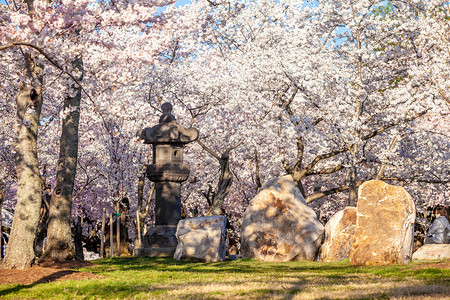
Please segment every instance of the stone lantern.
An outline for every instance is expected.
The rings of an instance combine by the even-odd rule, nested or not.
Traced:
[[[143,248],[137,250],[138,255],[164,256],[172,255],[177,245],[177,241],[175,235],[176,231],[176,227],[181,218],[181,183],[187,180],[190,171],[189,166],[183,163],[183,149],[185,145],[198,139],[198,131],[193,128],[186,129],[182,126],[176,123],[175,117],[172,114],[172,105],[169,103],[164,103],[161,107],[163,112],[158,125],[146,128],[138,132],[138,136],[146,144],[151,144],[153,149],[153,164],[147,166],[147,178],[155,183],[155,196],[156,200],[155,211],[155,226],[151,228],[147,232],[143,239]]]

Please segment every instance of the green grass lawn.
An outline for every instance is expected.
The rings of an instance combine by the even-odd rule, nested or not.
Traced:
[[[147,299],[151,298],[164,299],[184,298],[191,299],[259,299],[263,298],[276,299],[315,299],[358,298],[364,299],[385,298],[450,298],[450,269],[438,267],[439,262],[425,263],[416,262],[406,265],[373,266],[352,266],[346,261],[334,263],[300,262],[278,263],[266,263],[253,260],[240,260],[217,263],[204,263],[188,261],[176,261],[170,258],[114,258],[96,261],[96,266],[80,269],[80,271],[102,275],[100,279],[69,280],[27,285],[0,285],[0,299]]]

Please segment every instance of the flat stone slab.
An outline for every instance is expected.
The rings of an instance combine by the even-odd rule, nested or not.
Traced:
[[[176,248],[177,242],[175,235],[177,227],[176,225],[157,225],[149,228],[147,232],[143,238],[143,248],[166,248],[171,247]]]
[[[178,243],[174,256],[174,258],[178,260],[182,258],[199,260],[209,262],[216,262],[225,260],[226,250],[226,245],[225,241],[226,233],[226,216],[211,216],[209,217],[203,217],[183,219],[178,223],[176,236]]]
[[[176,247],[168,247],[164,248],[140,248],[134,249],[134,255],[137,256],[141,256],[160,257],[171,257],[175,254]]]
[[[177,241],[175,236],[176,230],[176,225],[157,225],[149,228],[143,239],[142,243],[142,247],[134,249],[133,254],[136,256],[167,257],[172,257],[175,251],[177,245]]]
[[[426,244],[418,249],[417,251],[413,253],[412,258],[416,260],[431,260],[450,259],[450,244]]]

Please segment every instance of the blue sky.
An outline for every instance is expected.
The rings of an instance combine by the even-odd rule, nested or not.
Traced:
[[[181,5],[179,6],[184,5],[191,2],[190,1],[190,0],[177,0],[176,5]]]

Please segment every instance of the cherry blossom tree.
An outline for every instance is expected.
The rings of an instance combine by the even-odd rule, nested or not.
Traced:
[[[94,97],[106,87],[114,88],[128,82],[131,78],[125,74],[130,74],[126,64],[133,56],[142,58],[134,63],[153,63],[157,55],[166,44],[171,41],[170,36],[162,33],[165,21],[164,16],[158,12],[158,8],[170,2],[138,1],[140,2],[118,1],[102,2],[85,0],[77,1],[31,1],[8,3],[2,6],[2,39],[0,48],[4,60],[12,55],[14,61],[24,53],[28,60],[28,65],[39,66],[39,73],[34,77],[44,78],[48,85],[44,86],[46,97],[52,99],[67,99],[59,119],[63,124],[60,146],[60,159],[58,163],[58,176],[50,206],[49,241],[49,255],[54,258],[70,258],[73,254],[70,230],[70,221],[73,183],[76,169],[79,104],[82,92],[93,107],[101,115]],[[113,42],[110,37],[120,31],[134,31],[134,42],[128,45],[118,39]],[[28,88],[29,100],[33,107],[40,102],[43,81],[38,88]],[[22,261],[22,265],[12,263],[8,266],[22,268],[30,265],[33,256],[29,250],[29,255],[16,255]],[[26,180],[36,184],[33,197],[36,207],[40,206],[40,180]],[[120,72],[126,76],[109,73],[108,63],[122,61]],[[37,153],[34,153],[33,174],[39,177]],[[13,242],[16,235],[13,231],[9,253],[13,255],[15,247]],[[32,246],[34,229],[31,229],[28,244]],[[16,77],[10,77],[23,82],[25,77],[18,76],[20,72],[16,71]],[[39,214],[39,210],[30,208],[33,212],[25,215]],[[33,119],[37,128],[39,114],[33,114],[37,119]],[[146,46],[133,49],[132,47],[140,44]],[[31,113],[24,107],[22,114]],[[156,41],[148,44],[148,37]],[[84,72],[90,75],[80,77]],[[23,176],[18,173],[19,182]],[[19,189],[18,196],[24,191]],[[16,209],[17,216],[22,214]],[[145,58],[141,51],[145,51]],[[15,89],[13,85],[8,89]],[[9,52],[3,56],[4,51]],[[61,250],[60,254],[54,253]]]
[[[135,132],[158,122],[160,104],[167,101],[174,104],[174,114],[183,126],[200,130],[200,142],[187,146],[185,158],[191,166],[191,174],[183,189],[183,209],[187,218],[224,209],[237,238],[242,213],[263,182],[275,176],[290,173],[308,201],[325,217],[348,204],[355,205],[357,187],[363,181],[375,178],[405,185],[421,205],[448,201],[449,140],[448,133],[448,33],[436,27],[436,20],[447,27],[446,6],[434,1],[323,1],[267,0],[195,1],[184,7],[169,6],[161,13],[155,1],[34,1],[2,4],[1,16],[0,59],[6,63],[0,65],[3,123],[16,119],[16,106],[7,101],[20,92],[20,83],[29,90],[42,91],[43,103],[37,152],[40,160],[35,169],[38,176],[45,165],[48,181],[54,184],[53,199],[60,188],[65,191],[65,211],[54,215],[54,220],[64,220],[64,234],[49,235],[50,244],[64,241],[63,258],[71,254],[70,214],[99,221],[104,207],[110,214],[123,197],[129,197],[133,214],[150,192],[150,184],[142,185],[142,166],[150,162],[150,148],[137,142]],[[6,126],[2,134],[2,164],[14,169],[10,154],[15,136]],[[41,69],[39,75],[45,80],[41,84],[22,75],[27,66],[24,56]],[[221,196],[216,205],[207,205],[215,186]],[[22,177],[17,170],[1,175],[10,182]],[[66,122],[72,122],[72,143],[64,130]],[[41,188],[36,186],[35,200],[39,201]],[[70,176],[61,176],[63,168],[72,172]],[[61,155],[64,149],[73,153],[66,157]],[[218,153],[227,154],[223,161]],[[79,125],[73,118],[79,114]],[[81,102],[69,104],[69,99]],[[75,137],[80,147],[76,150]]]
[[[417,29],[416,34],[409,37],[407,41],[415,55],[415,63],[411,68],[417,76],[420,83],[433,90],[433,93],[439,95],[445,102],[448,108],[450,104],[449,87],[450,87],[449,80],[450,76],[449,61],[450,52],[448,46],[450,39],[449,29],[450,23],[449,19],[450,9],[448,1],[407,1],[408,5],[417,15],[416,21],[415,25]]]
[[[189,8],[189,12],[204,11],[204,18],[200,20],[195,40],[177,40],[180,54],[185,49],[197,48],[196,56],[187,57],[180,55],[174,59],[171,68],[162,70],[167,74],[165,80],[151,90],[160,92],[151,99],[156,103],[161,98],[182,104],[209,145],[233,144],[245,136],[245,142],[235,153],[240,165],[234,174],[245,177],[244,182],[256,182],[254,149],[257,149],[263,180],[285,171],[292,174],[301,189],[305,183],[304,193],[308,202],[330,195],[351,190],[350,205],[355,203],[355,188],[364,180],[378,178],[398,182],[416,182],[434,185],[426,189],[437,189],[448,184],[448,160],[445,156],[448,139],[438,133],[426,137],[420,126],[426,116],[436,116],[442,123],[446,121],[445,101],[439,93],[427,93],[417,80],[414,68],[415,54],[411,49],[411,43],[404,45],[405,37],[418,32],[413,11],[404,3],[396,2],[388,16],[383,12],[386,2],[362,1],[321,1],[305,6],[302,1],[233,1],[225,3],[212,2],[194,2]],[[415,161],[404,161],[403,156],[411,149],[428,142],[434,140],[433,153],[439,160],[431,161],[427,151],[414,153]],[[213,178],[217,171],[201,168],[208,178]],[[416,137],[414,145],[405,146],[413,131]],[[209,189],[201,184],[194,189],[205,192]],[[206,159],[203,165],[214,166],[213,160]],[[252,195],[256,190],[254,184],[248,193]],[[239,198],[249,198],[240,193]]]

